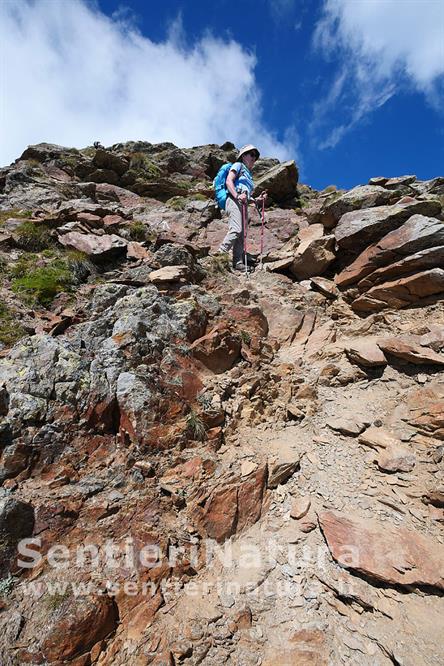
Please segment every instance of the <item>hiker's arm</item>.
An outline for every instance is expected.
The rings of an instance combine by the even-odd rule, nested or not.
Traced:
[[[237,176],[236,172],[234,170],[230,170],[226,180],[226,185],[228,191],[235,200],[237,199],[241,201],[246,201],[246,194],[243,193],[239,195],[237,194],[235,184],[235,180]]]

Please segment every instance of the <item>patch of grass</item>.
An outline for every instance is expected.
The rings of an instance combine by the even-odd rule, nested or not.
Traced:
[[[4,304],[0,302],[0,342],[7,347],[13,346],[18,340],[27,334],[18,321],[17,315],[13,312]],[[1,580],[0,585],[1,587]]]
[[[185,209],[186,201],[187,200],[183,197],[179,196],[175,196],[167,200],[167,205],[174,209],[172,210],[180,211]]]
[[[30,269],[21,276],[14,279],[12,283],[12,290],[26,303],[32,306],[39,304],[45,306],[49,305],[59,292],[68,290],[73,282],[73,276],[70,270],[67,262],[61,259],[56,259],[47,265]]]
[[[192,438],[200,441],[204,441],[206,437],[206,428],[204,423],[201,417],[191,410],[187,417],[186,421],[186,425],[187,431]]]
[[[203,201],[207,201],[210,199],[204,195],[200,193],[197,193],[192,195],[192,199],[194,200]]]
[[[15,233],[17,234],[17,244],[23,249],[30,251],[40,251],[48,248],[52,245],[53,241],[50,234],[50,229],[47,225],[30,221],[26,221],[17,228]]]
[[[62,594],[61,592],[47,593],[43,598],[43,602],[47,608],[51,611],[57,610],[70,595],[68,587]]]
[[[148,239],[149,235],[148,229],[146,225],[141,221],[135,219],[130,225],[128,229],[129,237],[130,235],[131,240],[142,242]]]
[[[0,226],[4,224],[6,220],[10,218],[21,219],[29,219],[32,215],[32,211],[27,210],[13,209],[6,210],[0,210]]]
[[[160,176],[161,172],[160,168],[155,165],[144,153],[140,152],[134,152],[129,155],[130,161],[129,168],[138,171],[142,171],[144,175],[148,176],[150,178],[154,178]]]
[[[95,156],[96,150],[94,147],[88,147],[86,148],[81,150],[80,153],[82,155],[88,158],[92,158]]]

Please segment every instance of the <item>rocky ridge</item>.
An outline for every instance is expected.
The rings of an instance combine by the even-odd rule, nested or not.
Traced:
[[[443,662],[444,516],[444,177],[422,182],[414,176],[374,179],[345,193],[331,187],[320,193],[299,183],[296,164],[263,158],[255,166],[257,190],[269,190],[263,268],[249,277],[232,273],[224,260],[213,254],[225,232],[225,223],[212,199],[211,181],[221,164],[236,157],[233,143],[181,149],[169,143],[132,142],[105,148],[70,149],[48,144],[31,145],[12,166],[0,169],[0,267],[2,274],[0,317],[0,626],[0,650],[4,664],[230,664],[281,666],[293,664],[434,664]],[[251,212],[250,251],[260,249],[261,220]],[[34,539],[34,555],[16,549],[23,539]]]

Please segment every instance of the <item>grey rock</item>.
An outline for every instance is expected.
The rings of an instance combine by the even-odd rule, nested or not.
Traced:
[[[346,213],[341,217],[334,232],[337,244],[340,248],[349,250],[356,254],[367,245],[377,241],[389,232],[394,230],[401,226],[407,219],[416,214],[433,217],[440,213],[442,207],[438,201],[420,201],[410,200],[406,202],[400,202],[392,206],[382,206]]]
[[[3,546],[0,550],[0,574],[4,575],[10,570],[16,555],[16,548],[19,541],[24,538],[28,537],[32,534],[34,526],[34,509],[30,504],[6,495],[0,499],[0,542]]]

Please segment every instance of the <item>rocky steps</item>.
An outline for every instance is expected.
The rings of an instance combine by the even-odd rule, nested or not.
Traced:
[[[443,663],[444,607],[444,179],[378,178],[344,193],[331,186],[321,193],[299,183],[296,164],[261,158],[256,167],[257,191],[268,189],[263,267],[249,277],[231,272],[225,260],[213,255],[226,229],[212,198],[211,181],[220,165],[236,156],[233,143],[180,149],[171,144],[130,143],[79,150],[44,144],[29,147],[14,164],[0,170],[0,533],[0,651],[2,664],[153,665],[222,664],[275,666],[356,664],[417,666]],[[250,251],[260,250],[261,220],[251,211]],[[16,548],[26,538],[35,539],[34,554]]]

